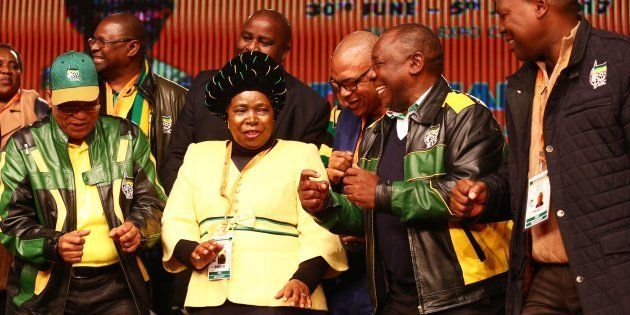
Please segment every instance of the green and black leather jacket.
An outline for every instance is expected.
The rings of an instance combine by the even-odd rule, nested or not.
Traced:
[[[141,231],[143,250],[160,243],[160,220],[166,197],[157,181],[155,165],[146,136],[131,122],[109,116],[100,116],[94,130],[86,137],[92,168],[75,179],[67,148],[67,136],[59,127],[55,119],[49,117],[15,133],[0,156],[0,241],[14,256],[14,263],[9,273],[8,298],[9,308],[20,314],[63,314],[69,287],[72,265],[64,262],[57,253],[56,245],[59,238],[64,233],[76,230],[77,211],[76,206],[75,181],[82,180],[87,184],[97,186],[104,211],[110,229],[118,226],[127,221],[133,222]],[[138,255],[123,253],[119,244],[115,242],[121,265],[140,314],[148,314],[150,302],[149,291],[147,287],[148,275]]]
[[[440,78],[435,83],[423,103],[410,115],[404,164],[404,181],[380,181],[375,191],[375,210],[360,208],[349,201],[346,196],[332,192],[322,212],[313,215],[320,224],[336,234],[366,236],[367,268],[371,298],[376,312],[380,309],[389,288],[385,270],[374,237],[374,210],[394,213],[406,224],[419,303],[418,314],[427,314],[472,303],[495,295],[504,294],[507,282],[506,276],[511,223],[507,221],[489,224],[479,224],[457,220],[452,216],[448,205],[450,190],[457,180],[465,178],[478,178],[497,170],[502,163],[504,142],[501,130],[489,109],[478,100],[463,93],[453,91],[444,79]],[[395,132],[396,119],[385,116],[367,128],[360,149],[360,168],[376,172],[388,132]]]

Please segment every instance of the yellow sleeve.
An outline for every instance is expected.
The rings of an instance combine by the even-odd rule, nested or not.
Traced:
[[[345,251],[340,241],[339,236],[333,234],[319,225],[314,220],[301,206],[299,196],[296,193],[297,203],[299,242],[299,261],[302,262],[315,257],[320,256],[324,258],[330,267],[326,274],[326,278],[332,277],[348,269],[347,259]],[[299,184],[300,173],[304,169],[310,169],[319,173],[321,180],[328,181],[327,174],[319,155],[317,148],[312,144],[308,144],[301,165],[300,169],[297,170],[295,187],[296,191]]]
[[[200,242],[200,230],[196,214],[194,207],[193,196],[195,174],[194,170],[197,150],[195,144],[191,144],[187,151],[182,165],[179,170],[178,175],[168,199],[162,219],[162,228],[163,264],[166,270],[173,273],[179,272],[187,268],[186,266],[180,263],[173,255],[174,248],[179,241],[183,239]]]

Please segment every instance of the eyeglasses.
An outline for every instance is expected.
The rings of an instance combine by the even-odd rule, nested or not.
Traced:
[[[75,114],[79,112],[92,113],[99,111],[100,107],[100,104],[94,104],[82,105],[78,104],[74,105],[68,104],[62,104],[57,106],[57,109],[63,114],[67,115],[71,115]]]
[[[101,48],[112,45],[113,44],[122,42],[126,42],[134,40],[134,39],[129,38],[125,38],[116,40],[105,40],[101,39],[89,38],[88,41],[88,45],[91,47],[95,45],[99,48]]]
[[[335,91],[339,91],[342,87],[346,89],[347,91],[351,92],[355,91],[365,75],[371,70],[371,66],[369,68],[357,77],[358,78],[352,79],[353,78],[346,79],[340,82],[330,78],[328,82]]]

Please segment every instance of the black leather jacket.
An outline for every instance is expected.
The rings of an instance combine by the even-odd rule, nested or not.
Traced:
[[[72,265],[64,262],[58,254],[56,246],[61,235],[77,229],[77,209],[75,181],[82,180],[89,185],[96,185],[107,222],[110,229],[131,221],[142,233],[142,251],[160,244],[160,220],[166,196],[157,182],[156,169],[149,152],[149,143],[138,127],[129,121],[110,116],[101,116],[94,129],[85,140],[88,144],[92,168],[82,174],[82,178],[75,178],[67,147],[68,137],[58,126],[55,119],[49,116],[15,133],[8,142],[0,158],[0,186],[3,192],[0,199],[0,207],[2,213],[0,241],[15,258],[9,274],[8,291],[9,314],[63,314],[69,287]],[[139,314],[149,314],[150,296],[146,284],[149,280],[144,264],[136,253],[130,254],[123,253],[119,243],[115,243],[120,263]],[[125,192],[130,187],[132,196]]]
[[[362,235],[366,236],[367,268],[371,296],[376,312],[380,309],[389,289],[388,281],[374,237],[374,211],[390,212],[400,217],[407,227],[419,303],[418,314],[427,314],[472,303],[504,292],[506,286],[507,256],[511,226],[509,221],[487,224],[477,224],[455,220],[448,207],[450,190],[458,179],[483,176],[498,169],[502,160],[504,142],[501,131],[490,110],[475,99],[465,94],[452,91],[445,79],[439,78],[422,105],[411,114],[404,163],[405,181],[380,181],[376,190],[376,210],[363,209],[353,204],[343,195],[332,192],[323,211],[314,215],[320,224],[337,234]],[[395,120],[385,116],[366,129],[365,136],[360,148],[360,167],[375,172],[389,131],[395,128]]]
[[[151,133],[150,137],[151,143],[151,152],[156,160],[156,164],[159,169],[164,157],[164,153],[169,142],[173,126],[177,120],[179,112],[184,105],[186,100],[187,89],[152,72],[151,71],[139,87],[139,91],[152,107],[151,128]],[[100,104],[107,104],[105,98],[106,96],[104,82],[100,82]],[[106,106],[101,106],[101,113],[106,114]]]

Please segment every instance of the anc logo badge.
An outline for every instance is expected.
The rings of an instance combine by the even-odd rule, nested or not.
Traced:
[[[123,181],[121,187],[121,189],[124,194],[126,199],[130,200],[133,199],[133,179],[128,177],[126,171],[125,171],[123,175]]]
[[[170,134],[172,130],[172,116],[170,115],[163,115],[162,117],[162,121],[163,133],[168,134]]]
[[[595,60],[593,68],[591,69],[590,76],[590,82],[593,87],[593,89],[596,89],[606,84],[607,72],[607,67],[606,62],[599,64],[598,65],[597,60]]]
[[[76,82],[80,81],[81,79],[80,73],[78,69],[68,69],[66,73],[66,77],[69,81]]]
[[[433,126],[432,125],[429,129],[425,134],[424,138],[424,142],[426,146],[426,148],[430,148],[434,146],[437,142],[440,129],[440,124]]]

